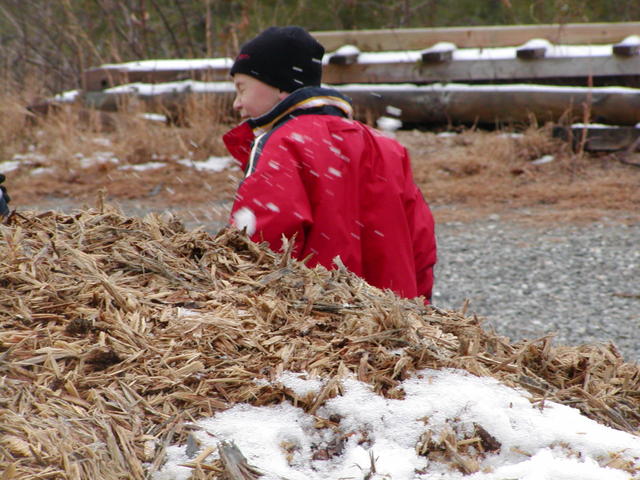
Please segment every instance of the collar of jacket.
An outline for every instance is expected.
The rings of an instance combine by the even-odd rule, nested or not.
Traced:
[[[330,114],[353,118],[353,109],[350,99],[335,90],[322,87],[304,87],[293,92],[262,116],[246,120],[225,134],[222,139],[232,156],[241,162],[243,166],[247,163],[251,150],[251,144],[255,138],[267,132],[288,119],[306,113]]]
[[[270,130],[289,116],[294,116],[310,109],[312,109],[318,113],[330,113],[342,115],[349,118],[353,117],[353,109],[350,99],[335,90],[321,87],[304,87],[293,92],[275,106],[268,112],[260,117],[249,119],[248,122],[256,137]]]

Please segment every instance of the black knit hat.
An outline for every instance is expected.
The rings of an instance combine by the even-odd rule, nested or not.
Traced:
[[[322,59],[325,51],[323,46],[318,42],[303,28],[296,26],[285,27],[270,27],[243,45],[230,71],[232,76],[238,73],[249,75],[265,83],[287,92],[292,92],[297,89],[306,86],[320,86],[322,71]]]

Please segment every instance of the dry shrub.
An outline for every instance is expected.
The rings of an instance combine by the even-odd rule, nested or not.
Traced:
[[[444,137],[426,132],[403,132],[399,139],[411,149],[416,180],[418,184],[427,186],[425,191],[431,202],[445,204],[455,202],[474,202],[480,199],[503,201],[510,195],[504,184],[510,183],[513,177],[513,170],[521,167],[534,150],[535,141],[528,142],[520,147],[518,138],[486,131],[468,130],[454,136]]]
[[[29,143],[30,137],[26,131],[28,124],[30,115],[19,98],[10,93],[0,93],[0,161],[4,159],[15,151],[23,149],[25,145]]]
[[[221,137],[230,127],[236,123],[239,119],[229,115],[231,110],[230,99],[221,96],[202,94],[191,94],[186,99],[180,113],[176,127],[180,130],[188,129],[190,146],[195,160],[205,159],[210,155],[229,155],[221,141]]]
[[[6,174],[13,208],[41,208],[45,203],[52,208],[65,208],[70,205],[77,206],[93,200],[98,190],[105,190],[105,198],[146,203],[144,207],[135,203],[134,208],[151,208],[166,209],[169,197],[173,208],[185,208],[192,216],[194,211],[203,212],[204,221],[212,220],[216,224],[228,215],[222,202],[231,198],[237,185],[236,171],[214,172],[198,170],[180,161],[187,159],[196,162],[214,156],[228,155],[221,141],[222,134],[229,126],[221,123],[220,106],[206,99],[186,103],[179,116],[156,105],[137,102],[121,106],[126,108],[116,113],[87,109],[78,104],[67,103],[49,108],[46,114],[29,114],[27,106],[33,104],[17,95],[9,97],[15,102],[3,102],[3,111],[15,104],[13,120],[3,114],[2,121],[8,125],[1,133],[12,141],[1,143],[0,171]],[[158,168],[139,171],[122,167],[143,165],[150,162],[159,163]],[[147,112],[165,113],[165,121],[152,120]],[[2,168],[5,160],[19,160],[18,168]],[[199,210],[194,204],[203,205]],[[12,128],[13,134],[6,133]]]
[[[551,125],[542,128],[532,127],[525,130],[521,136],[519,135],[512,137],[513,138],[518,158],[523,161],[533,161],[547,155],[554,155],[562,157],[566,157],[570,154],[568,145],[561,141],[552,137],[551,129]]]
[[[22,139],[21,145],[13,145],[13,153],[38,152],[46,158],[46,166],[51,167],[61,173],[69,173],[81,168],[81,158],[93,156],[98,152],[120,159],[120,163],[138,164],[158,160],[165,161],[180,158],[204,159],[212,155],[221,155],[225,152],[219,136],[227,128],[220,123],[220,108],[211,101],[190,102],[182,112],[180,124],[172,124],[173,112],[163,111],[161,107],[138,102],[125,105],[119,112],[106,112],[87,109],[76,103],[57,105],[42,116],[30,115],[31,121],[28,127],[15,132],[15,136]],[[165,113],[165,122],[152,117],[148,113],[151,108]],[[17,104],[14,110],[23,114],[27,111],[25,105]],[[110,168],[107,162],[102,168]],[[17,124],[15,120],[6,123]],[[115,162],[111,167],[116,168]]]
[[[184,100],[178,107],[164,105],[160,102],[130,102],[119,110],[124,113],[113,114],[113,135],[115,143],[124,146],[126,153],[122,158],[129,158],[131,163],[142,163],[153,156],[191,158],[195,160],[203,160],[212,155],[227,155],[220,137],[228,127],[230,120],[227,116],[228,107],[224,99],[220,99],[215,96],[191,94],[183,96]],[[150,114],[160,115],[165,121],[152,120]]]

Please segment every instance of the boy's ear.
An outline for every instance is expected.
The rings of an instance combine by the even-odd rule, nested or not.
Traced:
[[[279,93],[279,100],[282,100],[288,96],[289,96],[290,93],[283,90],[280,90]]]

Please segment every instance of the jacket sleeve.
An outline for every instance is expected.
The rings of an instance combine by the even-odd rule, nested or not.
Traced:
[[[405,208],[408,222],[410,226],[413,248],[417,288],[418,295],[424,296],[427,300],[431,300],[434,281],[434,274],[433,269],[437,260],[437,252],[434,219],[431,210],[422,193],[415,183],[413,177],[408,153],[405,157],[405,194]]]
[[[281,250],[283,237],[292,238],[295,234],[294,257],[298,258],[302,251],[305,240],[305,233],[312,223],[312,212],[308,195],[301,173],[301,163],[295,150],[289,148],[286,142],[273,138],[266,142],[259,155],[253,162],[253,171],[249,171],[237,191],[231,214],[231,224],[241,229],[245,228],[253,241],[259,242],[266,241],[272,250],[277,252]]]

